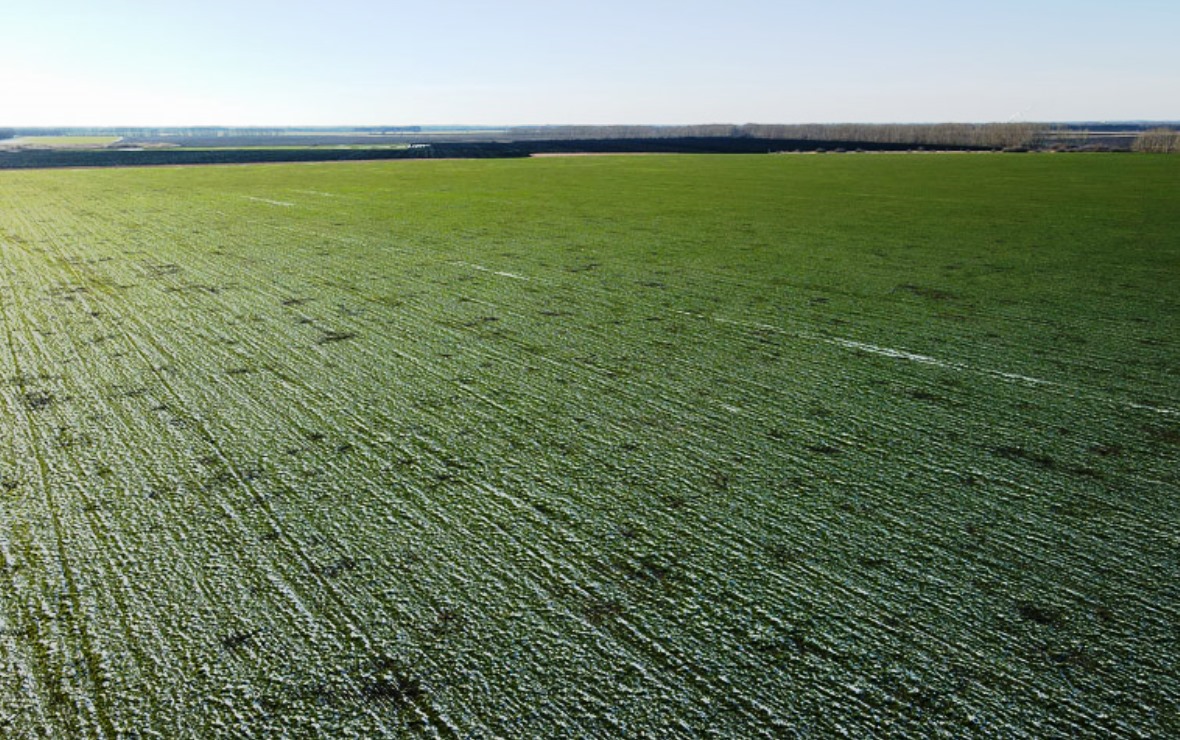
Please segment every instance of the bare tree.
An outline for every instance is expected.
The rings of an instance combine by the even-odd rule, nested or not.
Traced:
[[[1144,131],[1138,135],[1132,145],[1132,150],[1137,152],[1160,153],[1173,153],[1180,152],[1180,132],[1164,127],[1160,127]]]

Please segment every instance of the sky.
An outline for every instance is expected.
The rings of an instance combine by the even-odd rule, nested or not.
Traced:
[[[1180,73],[1175,40],[1180,17],[1178,0],[1064,1],[854,0],[665,0],[502,0],[498,2],[337,0],[212,0],[178,3],[173,0],[0,0],[0,126],[139,126],[648,124],[862,122],[1180,120]]]

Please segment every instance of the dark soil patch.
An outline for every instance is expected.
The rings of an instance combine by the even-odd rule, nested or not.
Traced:
[[[1060,608],[1046,604],[1041,604],[1030,601],[1022,601],[1017,604],[1017,612],[1022,618],[1043,626],[1054,626],[1060,623],[1064,617],[1064,613]]]

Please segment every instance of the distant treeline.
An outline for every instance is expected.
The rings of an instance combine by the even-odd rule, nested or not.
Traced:
[[[535,154],[584,153],[667,153],[744,154],[804,151],[906,151],[918,148],[906,143],[877,142],[860,140],[811,140],[800,138],[778,138],[684,136],[678,137],[602,138],[531,140],[519,140],[505,146]],[[981,150],[987,147],[963,145],[938,146],[942,150]]]
[[[1139,134],[1132,144],[1132,151],[1154,153],[1180,153],[1180,132],[1169,128],[1161,127],[1147,130]]]
[[[9,128],[0,128],[0,140],[13,138],[17,135],[15,129]]]
[[[507,138],[518,140],[541,139],[607,139],[704,137],[717,138],[742,138],[836,142],[850,142],[935,147],[1009,148],[1034,146],[1042,133],[1049,128],[1048,124],[1032,123],[946,123],[942,124],[750,124],[740,125],[718,124],[682,126],[563,126],[517,127],[508,129]]]

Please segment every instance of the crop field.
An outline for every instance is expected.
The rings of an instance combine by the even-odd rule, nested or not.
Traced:
[[[121,137],[113,136],[25,136],[2,142],[0,146],[17,146],[31,148],[55,148],[64,149],[87,148],[100,148],[119,142]]]
[[[599,157],[0,172],[0,736],[7,738],[488,737],[1171,737],[1180,731],[1180,157],[1143,155],[852,154],[842,155]]]

